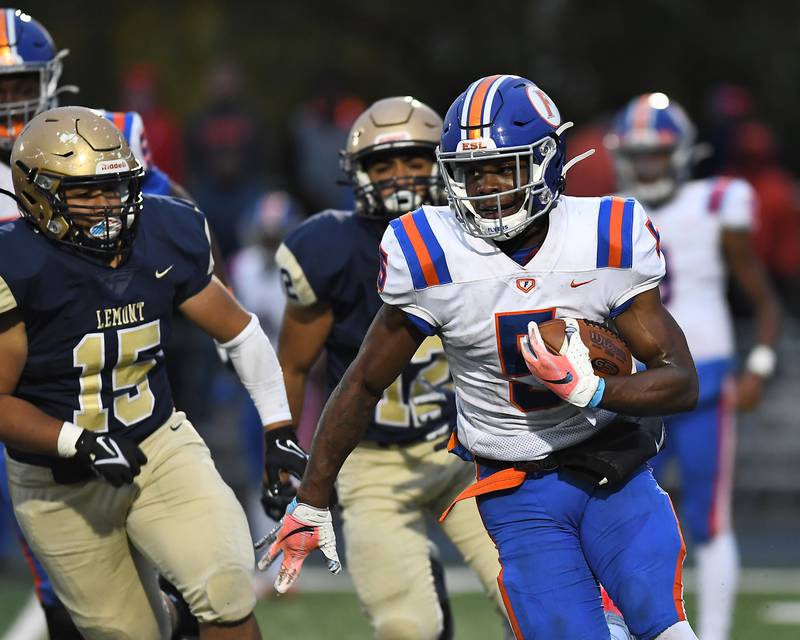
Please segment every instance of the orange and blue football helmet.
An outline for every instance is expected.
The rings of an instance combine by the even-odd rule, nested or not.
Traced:
[[[694,126],[680,105],[661,93],[648,93],[633,98],[615,117],[612,130],[605,138],[605,143],[614,158],[619,190],[638,199],[649,206],[658,205],[669,199],[681,183],[689,177],[694,151],[696,133]]]
[[[76,91],[75,87],[57,87],[62,71],[62,60],[68,54],[67,50],[57,51],[53,40],[48,32],[41,24],[19,9],[1,8],[0,13],[0,149],[9,150],[26,123],[39,113],[57,105],[57,94],[66,91]]]
[[[515,75],[494,75],[475,80],[454,102],[446,114],[437,156],[450,204],[467,232],[478,237],[507,240],[521,233],[535,220],[549,212],[564,189],[566,170],[592,152],[582,154],[566,164],[564,131],[573,125],[563,121],[553,100],[532,81]],[[516,165],[515,187],[507,191],[482,195],[467,195],[466,172],[480,162],[496,162],[499,158],[514,158]],[[504,211],[501,200],[511,196],[521,204],[513,211]]]

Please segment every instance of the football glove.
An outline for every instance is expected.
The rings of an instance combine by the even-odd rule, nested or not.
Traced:
[[[577,322],[571,318],[564,318],[565,328],[566,348],[562,348],[562,354],[552,354],[543,341],[537,323],[531,321],[528,326],[528,337],[521,341],[521,352],[529,370],[547,388],[561,398],[578,407],[586,407],[591,402],[600,382],[600,378],[595,374],[590,360],[588,348],[581,339]]]
[[[73,458],[87,466],[97,475],[103,478],[115,487],[119,487],[125,484],[131,484],[136,476],[140,473],[141,466],[147,462],[147,458],[144,453],[136,443],[123,437],[111,435],[106,433],[98,434],[84,429],[75,444],[76,453]]]
[[[278,428],[265,431],[265,469],[262,481],[262,493],[261,502],[267,516],[277,521],[283,517],[287,507],[296,494],[296,488],[290,481],[286,481],[286,473],[300,481],[304,473],[309,455],[302,449],[297,440],[295,430],[291,425]]]
[[[283,594],[292,586],[299,575],[304,560],[315,548],[319,548],[327,559],[327,568],[334,574],[341,572],[341,564],[336,549],[336,543],[330,510],[318,508],[302,503],[297,503],[296,499],[290,503],[281,522],[268,534],[255,544],[257,551],[267,547],[267,551],[258,561],[257,565],[260,570],[266,570],[283,552],[283,560],[273,587],[279,594]]]

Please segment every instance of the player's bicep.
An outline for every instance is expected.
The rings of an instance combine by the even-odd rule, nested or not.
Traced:
[[[403,371],[425,338],[423,334],[412,325],[405,312],[396,307],[384,304],[374,319],[370,327],[356,359],[349,368],[346,377],[361,384],[372,396],[379,397],[383,392]]]
[[[662,305],[658,288],[652,288],[635,296],[629,307],[615,319],[616,328],[628,344],[634,356],[649,368],[654,368],[672,365],[693,369],[694,365],[682,330],[666,308]]]
[[[20,313],[16,309],[0,314],[0,362],[4,363],[0,369],[0,394],[12,394],[17,386],[27,359],[28,347],[26,329]]]

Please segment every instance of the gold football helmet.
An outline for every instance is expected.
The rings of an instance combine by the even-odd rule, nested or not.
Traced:
[[[101,114],[84,107],[60,107],[43,112],[32,119],[17,138],[11,153],[12,179],[20,213],[49,239],[68,245],[84,253],[107,259],[119,254],[126,255],[132,243],[139,211],[142,207],[141,180],[144,173],[143,167],[131,151],[122,133]]]
[[[435,149],[438,144],[442,126],[442,118],[431,108],[410,96],[383,98],[374,103],[358,117],[350,130],[345,148],[341,153],[341,166],[353,185],[357,213],[367,216],[383,218],[396,216],[417,208],[423,204],[443,204],[443,192],[435,158]],[[433,162],[430,176],[406,178],[400,184],[396,178],[372,183],[364,166],[378,157],[421,151],[431,156]],[[380,195],[388,187],[395,187],[389,195]]]

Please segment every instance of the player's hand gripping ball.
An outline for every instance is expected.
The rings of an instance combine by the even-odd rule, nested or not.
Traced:
[[[632,355],[629,349],[622,338],[612,330],[599,323],[583,319],[576,320],[582,342],[587,346],[592,367],[595,374],[601,377],[606,377],[620,375],[629,375],[635,372]],[[555,319],[539,324],[539,330],[544,343],[553,354],[563,353],[566,347],[566,322],[562,319]]]

